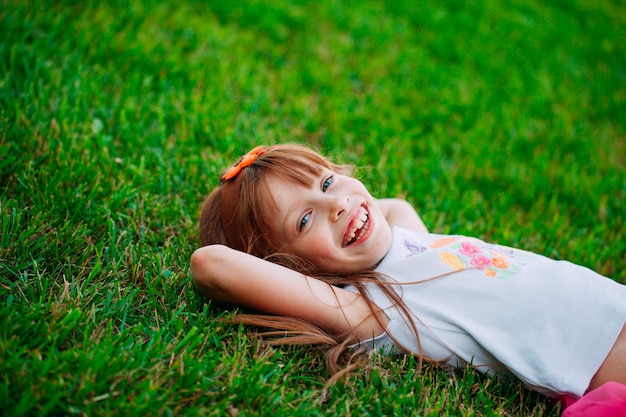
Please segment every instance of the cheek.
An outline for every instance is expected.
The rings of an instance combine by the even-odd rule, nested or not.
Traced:
[[[314,263],[319,266],[323,266],[334,257],[332,252],[334,247],[322,233],[313,235],[299,246],[298,251],[298,255]]]
[[[316,258],[318,262],[323,260],[328,258],[330,252],[328,244],[324,244],[324,241],[321,239],[312,239],[308,245],[307,244],[306,250],[310,256]]]

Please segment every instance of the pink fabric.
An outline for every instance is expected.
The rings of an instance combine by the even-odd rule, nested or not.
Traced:
[[[562,417],[626,417],[626,386],[615,382],[609,382],[591,391],[575,402],[571,403],[571,401],[565,400],[568,406],[563,412]]]

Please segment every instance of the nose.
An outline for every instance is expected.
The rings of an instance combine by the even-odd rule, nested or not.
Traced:
[[[350,200],[348,196],[330,196],[329,199],[329,213],[331,221],[337,221],[346,213],[349,206]]]

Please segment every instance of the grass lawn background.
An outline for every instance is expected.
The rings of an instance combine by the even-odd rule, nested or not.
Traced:
[[[296,142],[310,144],[335,160],[360,166],[358,174],[375,196],[402,196],[413,203],[433,232],[467,234],[582,264],[626,284],[626,142],[626,4],[608,0],[492,1],[262,1],[96,2],[3,0],[0,11],[0,410],[10,416],[55,415],[269,415],[273,416],[388,415],[461,415],[558,416],[554,403],[515,384],[505,384],[465,369],[451,374],[429,367],[419,369],[414,358],[373,358],[370,366],[327,390],[322,354],[311,348],[266,348],[243,328],[223,326],[215,318],[230,314],[204,301],[191,285],[188,260],[198,241],[195,228],[199,205],[228,164],[257,144]]]

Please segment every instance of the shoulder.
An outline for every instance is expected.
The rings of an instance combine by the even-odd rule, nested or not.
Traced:
[[[424,232],[428,232],[428,231],[422,220],[412,205],[405,200],[396,198],[377,199],[377,201],[380,209],[391,227],[397,226],[414,231]]]

